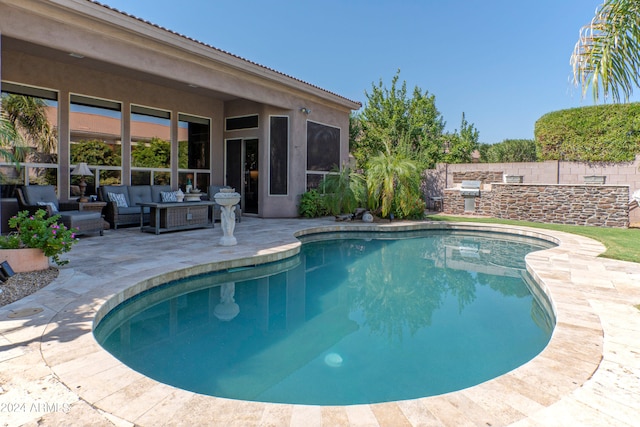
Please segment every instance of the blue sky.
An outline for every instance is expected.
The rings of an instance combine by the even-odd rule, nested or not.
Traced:
[[[547,112],[593,104],[592,96],[582,99],[580,91],[571,84],[570,56],[582,25],[588,24],[601,0],[327,0],[322,1],[206,0],[101,0],[107,5],[364,104],[373,84],[381,80],[388,88],[396,71],[400,69],[400,81],[406,81],[410,94],[415,86],[436,96],[436,106],[445,119],[449,132],[459,128],[462,113],[480,131],[480,142],[493,143],[512,138],[533,138],[535,121]]]

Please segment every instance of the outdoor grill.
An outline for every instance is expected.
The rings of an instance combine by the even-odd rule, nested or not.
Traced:
[[[460,188],[460,193],[464,200],[464,212],[475,212],[475,198],[480,196],[480,191],[481,181],[467,180],[462,180]]]
[[[480,197],[480,191],[481,181],[465,180],[461,182],[460,192],[461,196],[466,197]]]

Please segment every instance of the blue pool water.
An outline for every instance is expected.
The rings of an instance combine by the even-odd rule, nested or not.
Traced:
[[[356,235],[308,236],[298,256],[276,263],[206,275],[169,283],[144,293],[112,310],[94,330],[102,346],[130,367],[161,382],[203,394],[244,400],[323,405],[344,405],[401,400],[435,395],[469,387],[510,371],[537,355],[548,344],[554,324],[545,299],[532,296],[523,258],[527,253],[553,246],[540,240],[496,234],[436,231]]]

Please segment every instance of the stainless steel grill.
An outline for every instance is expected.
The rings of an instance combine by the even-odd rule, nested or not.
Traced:
[[[461,184],[460,190],[460,194],[464,197],[476,197],[480,196],[480,191],[481,181],[464,180]]]

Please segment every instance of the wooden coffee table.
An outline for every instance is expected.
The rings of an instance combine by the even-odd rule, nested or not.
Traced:
[[[198,201],[194,202],[172,202],[154,203],[150,202],[138,203],[140,207],[140,225],[141,231],[153,232],[158,235],[163,232],[174,231],[198,228],[213,228],[214,224],[211,219],[213,219],[211,210],[216,203],[213,201]],[[150,224],[146,227],[143,222],[144,212],[144,207],[150,207]]]

